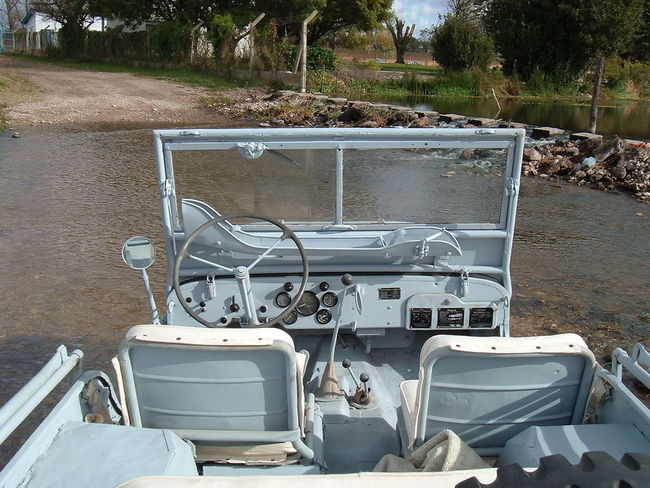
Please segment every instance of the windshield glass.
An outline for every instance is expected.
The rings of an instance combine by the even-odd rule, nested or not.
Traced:
[[[470,149],[413,148],[409,149],[346,149],[342,150],[343,204],[343,224],[426,223],[430,224],[473,223],[499,224],[501,218],[504,181],[507,159],[507,149],[486,149],[481,147]],[[177,203],[183,198],[193,198],[205,202],[222,214],[251,212],[295,223],[329,224],[336,219],[337,149],[266,149],[252,157],[238,148],[223,150],[173,151]]]

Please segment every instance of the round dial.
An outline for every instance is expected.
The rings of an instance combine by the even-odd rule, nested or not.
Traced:
[[[329,307],[333,307],[337,304],[338,300],[338,296],[333,292],[326,292],[322,297],[322,302],[325,306]]]
[[[316,320],[321,324],[326,324],[330,322],[332,318],[332,315],[330,311],[326,309],[322,309],[317,312],[316,316]]]
[[[283,292],[278,293],[275,298],[275,302],[278,307],[285,308],[291,303],[291,297],[288,293],[283,291]]]
[[[312,315],[318,311],[319,305],[319,300],[315,293],[311,291],[305,291],[302,296],[296,307],[296,311],[301,315],[306,316]]]
[[[298,315],[295,309],[290,312],[288,316],[283,319],[283,322],[288,325],[294,324],[297,320],[298,319]]]

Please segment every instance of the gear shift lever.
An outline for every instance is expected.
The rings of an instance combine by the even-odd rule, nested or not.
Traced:
[[[336,367],[334,360],[335,349],[337,341],[339,329],[341,325],[341,313],[343,309],[343,303],[345,299],[347,289],[353,282],[352,274],[346,273],[341,278],[342,284],[346,287],[343,293],[339,306],[337,321],[333,331],[330,349],[329,360],[322,374],[320,385],[316,396],[320,401],[335,400],[342,395],[339,385],[338,378],[336,374]]]

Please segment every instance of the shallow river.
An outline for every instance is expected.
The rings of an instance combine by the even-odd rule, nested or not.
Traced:
[[[160,212],[150,129],[99,130],[95,131],[49,128],[36,128],[24,131],[20,139],[11,139],[7,133],[0,135],[0,365],[0,405],[4,403],[30,377],[61,343],[84,349],[86,368],[96,367],[107,370],[116,345],[130,326],[150,321],[139,273],[125,267],[120,256],[121,242],[137,233],[154,238],[160,258],[149,272],[160,305],[164,270]],[[514,288],[512,332],[516,334],[577,331],[585,336],[599,358],[604,358],[613,344],[629,345],[640,340],[650,341],[650,208],[627,195],[606,193],[556,182],[527,178],[523,180],[512,267]]]
[[[424,110],[433,110],[443,113],[455,113],[478,117],[499,118],[505,121],[518,122],[541,126],[551,126],[573,131],[587,131],[589,123],[590,106],[556,102],[523,102],[517,99],[500,100],[501,111],[493,98],[470,98],[414,96],[387,100],[382,96],[381,102],[389,101],[401,105],[414,107]],[[650,140],[650,101],[629,101],[599,108],[598,128],[597,132],[606,136],[617,136],[634,139]]]

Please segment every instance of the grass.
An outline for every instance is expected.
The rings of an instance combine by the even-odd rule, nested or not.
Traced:
[[[439,66],[412,65],[408,64],[384,63],[380,63],[379,65],[382,71],[399,71],[411,73],[431,74],[432,75],[443,73],[443,69]]]

